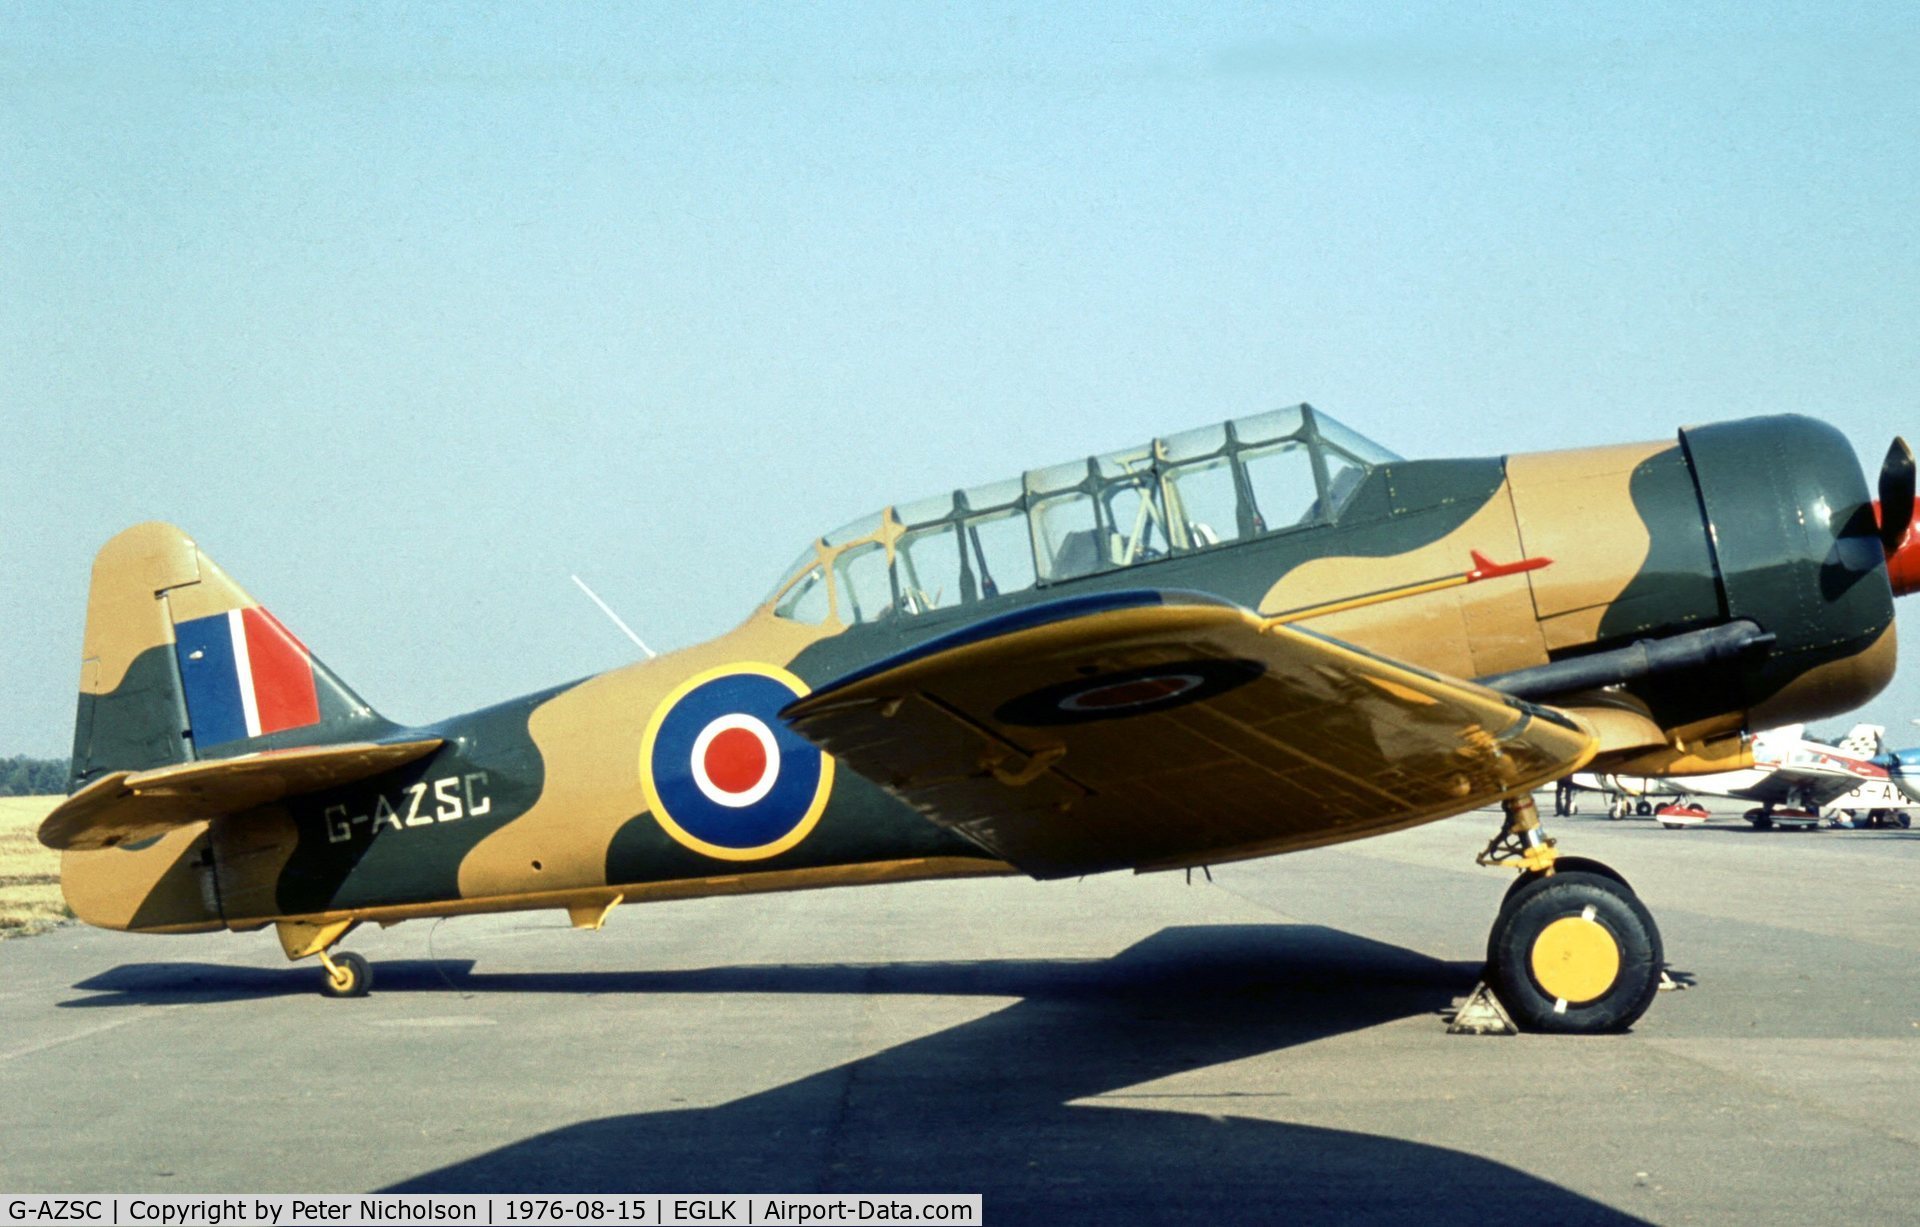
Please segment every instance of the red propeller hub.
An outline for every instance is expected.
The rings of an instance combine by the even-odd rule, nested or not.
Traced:
[[[1914,516],[1898,545],[1888,553],[1888,572],[1893,591],[1897,597],[1920,592],[1920,500],[1917,500]],[[1873,507],[1877,518],[1881,515],[1880,505],[1876,502]]]

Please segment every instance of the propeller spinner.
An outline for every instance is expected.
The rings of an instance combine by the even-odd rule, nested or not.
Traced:
[[[1890,582],[1897,596],[1920,591],[1920,534],[1915,525],[1916,465],[1914,453],[1904,439],[1895,437],[1884,460],[1879,482],[1879,499],[1875,509],[1880,522],[1880,537],[1887,556]]]

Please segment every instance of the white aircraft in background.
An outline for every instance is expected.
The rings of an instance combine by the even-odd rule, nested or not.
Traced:
[[[1752,735],[1754,763],[1751,768],[1705,775],[1666,777],[1576,774],[1558,799],[1572,812],[1572,789],[1605,793],[1610,815],[1621,819],[1630,813],[1655,814],[1670,826],[1697,824],[1706,818],[1704,809],[1678,804],[1685,797],[1720,797],[1755,802],[1744,816],[1757,828],[1785,825],[1817,826],[1825,809],[1833,812],[1834,825],[1910,825],[1910,811],[1920,808],[1920,751],[1907,751],[1908,761],[1883,752],[1884,726],[1860,724],[1835,744],[1805,736],[1805,726],[1795,724]],[[1656,813],[1656,801],[1662,797],[1673,801]]]

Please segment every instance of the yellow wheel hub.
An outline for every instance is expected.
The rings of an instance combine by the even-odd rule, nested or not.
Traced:
[[[1621,964],[1620,949],[1613,935],[1593,919],[1593,909],[1589,907],[1579,916],[1563,917],[1546,926],[1533,943],[1530,959],[1533,975],[1543,990],[1557,1000],[1577,1005],[1599,998],[1616,982]]]

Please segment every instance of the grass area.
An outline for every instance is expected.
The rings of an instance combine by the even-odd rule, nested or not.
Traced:
[[[0,797],[0,939],[37,932],[71,917],[59,890],[59,853],[41,846],[34,834],[41,821],[63,798],[56,796],[33,797]]]

